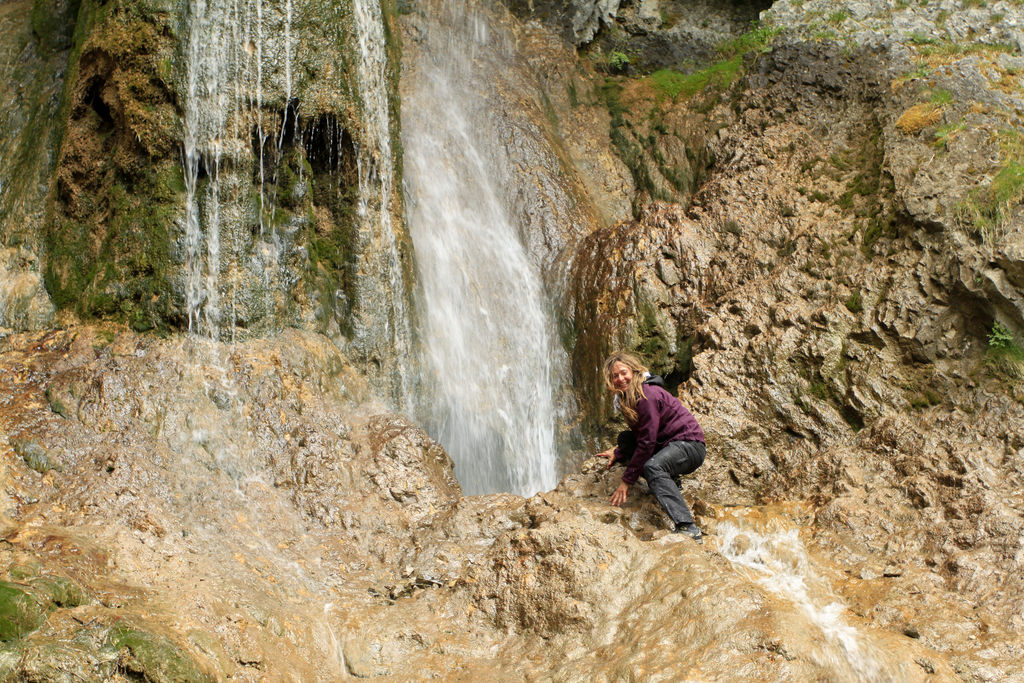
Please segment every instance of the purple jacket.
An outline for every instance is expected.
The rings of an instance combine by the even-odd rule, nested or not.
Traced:
[[[645,384],[643,388],[646,397],[639,400],[636,407],[637,421],[628,425],[636,438],[636,447],[622,477],[622,481],[630,485],[635,483],[648,459],[672,441],[695,441],[704,442],[704,434],[694,417],[682,404],[679,399],[657,385]],[[614,451],[613,461],[625,460],[629,456],[618,447]]]

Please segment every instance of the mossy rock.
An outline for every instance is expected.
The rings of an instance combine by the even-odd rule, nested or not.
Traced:
[[[0,645],[0,681],[45,681],[55,683],[86,681],[112,680],[116,672],[114,656],[100,657],[94,646],[77,638],[70,642],[64,638],[33,637]]]
[[[34,0],[31,14],[31,22],[33,33],[43,48],[52,51],[58,51],[68,49],[71,45],[73,33],[81,0]]]
[[[55,606],[63,608],[68,608],[80,606],[89,602],[89,597],[83,588],[73,581],[64,577],[56,576],[41,576],[31,580],[30,585],[34,592],[39,596]]]
[[[8,641],[16,639],[39,628],[46,620],[49,610],[49,605],[41,601],[28,587],[10,582],[0,582],[0,641]]]
[[[105,644],[122,654],[121,667],[134,674],[141,676],[143,680],[159,683],[192,683],[200,681],[214,681],[213,677],[201,671],[197,663],[169,638],[126,625],[112,628]]]
[[[28,467],[37,472],[44,474],[51,470],[62,471],[62,466],[52,460],[47,450],[41,446],[38,442],[30,440],[19,439],[10,442],[16,454],[22,457]]]

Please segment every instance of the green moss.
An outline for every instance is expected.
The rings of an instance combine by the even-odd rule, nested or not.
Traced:
[[[653,308],[644,302],[640,302],[638,309],[638,342],[634,350],[646,361],[648,365],[655,374],[666,375],[672,372],[674,365],[670,360],[667,343],[657,324],[656,314]]]
[[[48,612],[47,606],[39,601],[25,586],[8,582],[0,582],[0,641],[10,641],[37,629],[46,619]]]
[[[81,586],[67,578],[58,576],[40,576],[31,580],[30,584],[34,591],[38,592],[50,603],[58,607],[65,608],[77,607],[89,602],[89,597]]]
[[[911,407],[915,409],[922,409],[942,404],[942,398],[937,392],[931,389],[927,389],[919,393],[913,394],[909,399]]]
[[[61,399],[57,391],[52,385],[48,385],[45,390],[45,396],[52,411],[66,418],[70,418],[71,414],[66,405]]]
[[[1015,210],[1024,200],[1024,162],[1012,160],[1006,163],[987,186],[971,190],[963,201],[958,204],[955,210],[958,219],[962,225],[973,229],[987,242],[992,243],[1001,235],[1003,226],[1009,221]]]
[[[53,51],[58,51],[70,47],[81,0],[34,0],[31,11],[30,19],[33,33],[44,48]]]
[[[88,318],[109,317],[126,322],[137,330],[168,329],[181,314],[171,302],[172,280],[170,257],[173,223],[183,203],[184,183],[178,157],[175,128],[179,124],[170,87],[162,80],[160,64],[167,65],[175,47],[166,33],[166,17],[150,4],[123,0],[82,0],[77,17],[57,133],[62,137],[56,198],[48,213],[45,237],[47,259],[44,268],[45,282],[54,304]],[[116,112],[98,111],[87,96],[83,79],[101,75],[116,92]],[[95,72],[97,61],[113,63],[113,73]],[[100,155],[83,141],[103,141]],[[108,131],[103,116],[116,120],[115,132]]]
[[[108,635],[107,646],[121,653],[121,666],[130,673],[154,683],[194,683],[202,681],[214,681],[213,677],[203,672],[195,661],[169,638],[129,626],[119,626],[112,629]]]
[[[37,561],[31,561],[26,564],[16,564],[11,566],[8,570],[8,575],[14,582],[20,582],[38,576],[42,565]]]

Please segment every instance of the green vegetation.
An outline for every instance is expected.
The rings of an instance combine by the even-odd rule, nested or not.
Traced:
[[[961,131],[965,129],[965,124],[961,122],[953,124],[947,124],[939,127],[936,131],[934,135],[933,145],[943,150],[948,151],[950,141]]]
[[[88,599],[81,587],[66,578],[51,576],[36,576],[23,583],[0,581],[0,641],[10,641],[21,637],[39,628],[45,621],[50,611],[59,607],[74,607],[84,604]]]
[[[863,308],[860,291],[856,290],[851,293],[844,303],[847,309],[852,313],[856,314],[861,312]]]
[[[699,70],[687,74],[671,69],[664,69],[656,71],[649,76],[651,83],[657,91],[675,102],[680,96],[687,99],[710,87],[724,89],[732,85],[743,72],[743,56],[749,53],[761,54],[770,51],[773,41],[782,29],[771,27],[758,27],[734,39],[724,42],[716,48],[722,59]]]
[[[612,51],[608,57],[607,64],[610,70],[614,73],[622,73],[631,63],[628,55],[620,51]]]
[[[918,46],[918,54],[925,57],[937,56],[942,57],[958,57],[976,54],[995,53],[1002,53],[1013,54],[1019,50],[1015,45],[1004,43],[934,41],[927,44]]]
[[[942,404],[942,398],[934,389],[925,389],[924,391],[912,395],[909,399],[911,407],[915,409],[923,409]]]
[[[958,204],[955,210],[957,218],[963,226],[975,230],[985,242],[992,243],[1001,236],[1002,228],[1010,219],[1014,212],[1024,201],[1024,137],[1016,130],[1004,130],[999,133],[1000,149],[1004,159],[1002,166],[988,185],[971,190],[963,201]]]
[[[988,338],[987,361],[996,374],[1010,380],[1015,381],[1024,379],[1024,349],[1016,340],[1010,330],[997,320],[993,322]]]
[[[42,604],[30,590],[25,586],[8,582],[0,582],[0,641],[10,641],[37,629],[45,620],[48,613],[46,605]]]
[[[171,640],[163,636],[129,626],[123,625],[111,629],[107,639],[107,646],[121,653],[121,666],[140,680],[173,682],[182,681],[210,681],[215,680],[200,670],[195,661]]]
[[[950,91],[941,88],[930,91],[929,102],[938,106],[946,106],[953,103],[953,97]]]

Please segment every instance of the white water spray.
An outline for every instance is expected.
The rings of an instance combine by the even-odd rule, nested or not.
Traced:
[[[501,49],[484,16],[460,2],[446,2],[433,16],[439,22],[430,26],[420,47],[424,52],[403,91],[403,128],[409,223],[416,253],[423,346],[423,372],[419,412],[433,434],[454,458],[458,479],[468,494],[509,490],[527,496],[556,484],[556,403],[552,395],[557,381],[557,352],[538,267],[527,255],[517,222],[504,200],[503,171],[496,162],[498,139],[489,129],[492,116],[479,93],[487,77],[474,62],[474,54]]]
[[[252,218],[246,197],[251,164],[257,164],[259,244],[255,247],[264,265],[262,273],[268,297],[272,297],[269,285],[281,251],[275,235],[263,236],[266,205],[264,143],[272,133],[265,130],[264,98],[267,86],[283,92],[288,102],[292,92],[292,1],[288,0],[282,14],[268,12],[262,0],[196,0],[188,4],[183,162],[186,197],[184,226],[186,298],[189,332],[216,340],[223,326],[229,326],[234,339],[236,276],[226,283],[221,281],[224,269],[240,269],[239,234]],[[230,319],[220,310],[224,288],[231,287]],[[283,72],[282,83],[267,83],[266,73]],[[222,236],[230,235],[230,254],[221,253]],[[257,150],[251,150],[253,130],[259,143]]]

